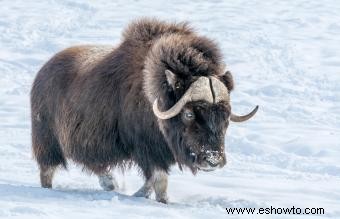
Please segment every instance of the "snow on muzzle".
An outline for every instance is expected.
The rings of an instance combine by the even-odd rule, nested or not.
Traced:
[[[224,153],[219,151],[206,150],[202,150],[201,153],[200,152],[197,156],[195,153],[191,153],[191,155],[193,158],[194,166],[198,168],[199,170],[208,171],[212,171],[223,167],[226,163],[226,161]]]

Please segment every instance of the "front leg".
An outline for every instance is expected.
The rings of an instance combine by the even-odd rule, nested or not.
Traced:
[[[146,179],[144,185],[133,195],[137,197],[142,197],[149,198],[152,192],[155,191],[156,199],[159,202],[166,203],[168,202],[167,191],[168,180],[168,176],[166,172],[161,170],[154,170],[150,178]]]
[[[153,191],[152,181],[152,177],[148,179],[147,178],[144,184],[138,191],[133,194],[133,196],[137,197],[141,197],[150,198],[151,195]]]
[[[155,191],[156,199],[159,202],[165,203],[165,205],[168,201],[167,193],[168,179],[168,174],[164,171],[160,170],[156,170],[154,173],[153,187]]]

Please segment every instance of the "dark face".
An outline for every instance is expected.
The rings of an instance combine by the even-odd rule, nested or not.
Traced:
[[[185,152],[186,163],[190,166],[199,170],[210,171],[223,167],[226,163],[224,142],[224,138],[228,125],[228,118],[230,114],[230,109],[229,104],[222,102],[214,104],[201,101],[187,103],[180,115],[182,126],[182,138],[181,145]]]
[[[168,119],[164,119],[165,117],[161,120],[163,133],[179,164],[184,164],[189,167],[194,173],[198,170],[211,171],[222,167],[226,164],[224,140],[229,121],[231,110],[229,103],[220,97],[217,101],[205,100],[194,101],[190,100],[180,107],[177,107],[180,111],[177,110],[175,116]],[[169,98],[173,102],[165,102],[165,109],[170,109],[166,113],[176,108],[174,105],[186,95],[190,93],[189,87],[199,87],[198,93],[203,92],[212,92],[212,79],[206,78],[200,76],[185,78],[180,78],[170,71],[165,71],[168,83],[167,89]],[[224,91],[223,95],[228,96],[228,91],[224,83]],[[216,86],[221,86],[222,82]],[[203,83],[198,86],[197,83]]]

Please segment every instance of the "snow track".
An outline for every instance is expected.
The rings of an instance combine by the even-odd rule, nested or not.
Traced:
[[[340,15],[340,2],[328,0],[322,1],[271,1],[247,0],[225,1],[220,0],[208,1],[91,1],[32,1],[5,1],[0,2],[0,218],[124,218],[250,218],[250,215],[228,215],[225,207],[323,207],[326,215],[319,215],[312,218],[340,217]],[[132,20],[142,16],[152,16],[169,20],[190,21],[198,32],[216,40],[223,50],[225,61],[234,76],[236,88],[231,97],[234,111],[240,113],[246,112],[256,104],[261,106],[256,118],[241,124],[232,124],[228,130],[226,143],[228,164],[224,169],[192,176],[188,171],[182,173],[175,166],[170,176],[169,187],[170,204],[166,206],[154,201],[129,196],[143,183],[135,168],[125,173],[115,172],[121,188],[119,192],[105,192],[101,190],[96,178],[83,173],[79,167],[71,164],[69,173],[61,169],[56,175],[53,190],[42,189],[39,185],[38,170],[31,154],[30,131],[29,92],[33,78],[41,66],[56,52],[66,47],[77,44],[115,44],[119,42],[122,29]],[[256,215],[256,218],[292,218],[292,215]],[[295,215],[296,219],[309,216]]]

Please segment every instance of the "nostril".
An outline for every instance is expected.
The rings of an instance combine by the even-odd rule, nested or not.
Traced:
[[[207,161],[208,157],[207,155],[203,155],[202,158],[203,161]]]

